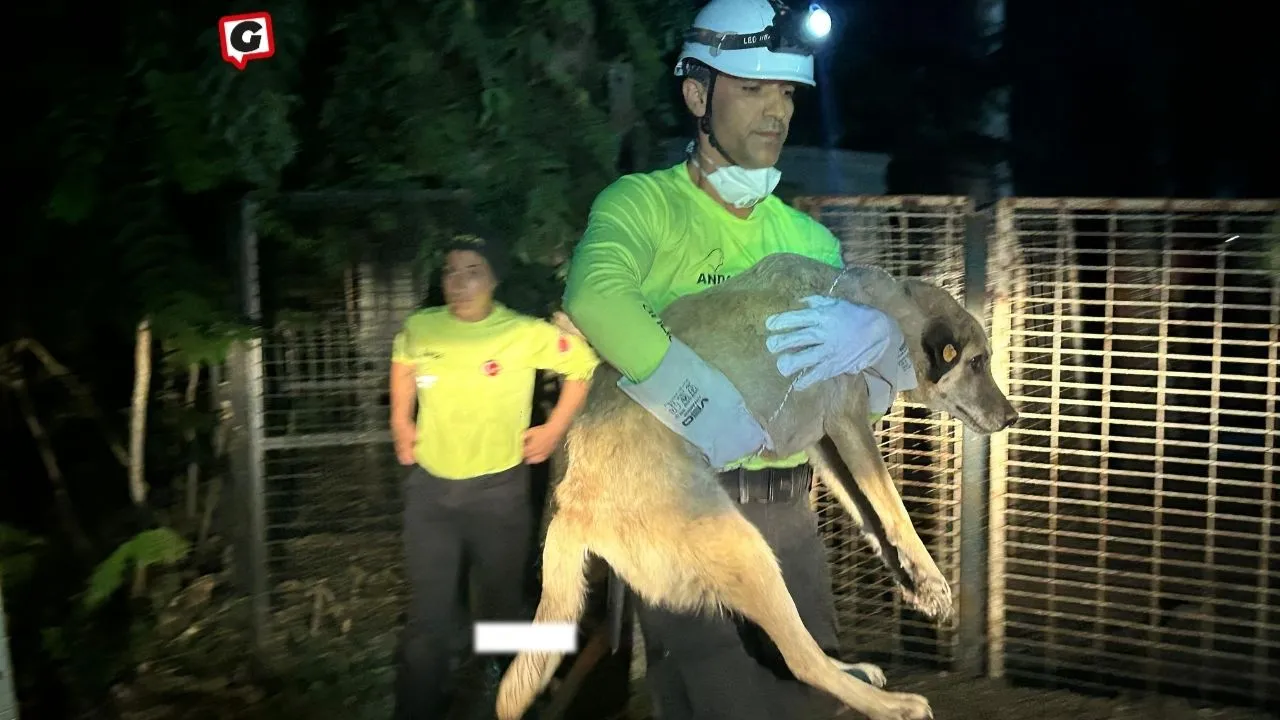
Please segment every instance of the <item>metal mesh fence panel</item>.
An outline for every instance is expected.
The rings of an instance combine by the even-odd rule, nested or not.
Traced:
[[[1005,356],[992,364],[1007,367],[1010,396],[1023,415],[1019,425],[991,440],[991,673],[1018,680],[1090,689],[1156,691],[1226,702],[1280,703],[1280,548],[1277,424],[1277,353],[1280,346],[1280,283],[1265,267],[1265,253],[1279,241],[1272,230],[1280,202],[1009,199],[998,204],[991,270],[997,291],[992,344]]]
[[[987,654],[990,673],[1023,682],[1196,694],[1213,701],[1275,703],[1280,696],[1280,541],[1277,537],[1277,395],[1280,391],[1280,283],[1261,266],[1280,203],[1013,199],[996,206],[988,267],[993,370],[1024,417],[1012,430],[990,437],[988,567]],[[400,575],[399,474],[385,429],[390,339],[427,290],[422,250],[456,212],[453,199],[326,194],[283,205],[257,226],[246,271],[246,308],[267,330],[232,357],[232,393],[240,421],[234,449],[237,564],[247,575],[259,645],[279,654],[336,656],[370,682],[385,683],[405,592]],[[965,296],[967,197],[821,197],[796,202],[841,239],[847,263],[880,266],[896,276],[923,276],[960,297]],[[889,573],[869,553],[836,502],[820,493],[815,499],[832,569],[842,641],[862,659],[952,669],[962,651],[956,619],[938,626],[906,607]],[[900,401],[879,426],[882,453],[923,540],[961,598],[961,542],[962,458],[962,427],[949,417]]]
[[[406,591],[401,576],[400,481],[404,471],[395,461],[387,425],[391,341],[406,317],[426,300],[432,266],[431,251],[461,215],[457,197],[450,194],[317,193],[288,196],[252,217],[254,232],[246,235],[246,304],[250,315],[261,319],[263,334],[246,348],[237,372],[240,412],[246,419],[240,435],[239,502],[247,517],[247,550],[242,554],[253,595],[259,649],[278,659],[305,654],[340,661],[364,682],[387,683]]]
[[[796,203],[829,228],[843,244],[846,265],[875,265],[898,277],[920,277],[935,283],[962,298],[964,285],[965,221],[971,202],[963,197],[888,197],[827,197],[802,199]],[[816,496],[821,531],[828,546],[842,644],[859,655],[887,663],[901,663],[946,668],[955,660],[957,637],[954,619],[938,626],[905,605],[893,580],[880,561],[874,558],[837,502],[819,488]],[[922,539],[959,596],[959,525],[961,453],[959,422],[900,399],[878,428],[883,456]]]

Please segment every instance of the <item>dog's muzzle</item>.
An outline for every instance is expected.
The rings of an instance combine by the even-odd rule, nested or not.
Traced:
[[[812,483],[812,472],[808,463],[792,468],[771,468],[756,470],[741,469],[725,471],[719,475],[721,485],[738,504],[760,503],[788,503],[807,496]]]

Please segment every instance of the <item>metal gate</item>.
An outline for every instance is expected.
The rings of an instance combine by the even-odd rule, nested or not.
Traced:
[[[1105,689],[1133,689],[1195,695],[1224,702],[1280,703],[1280,485],[1277,481],[1277,368],[1280,345],[1280,283],[1265,267],[1265,251],[1280,239],[1267,234],[1280,202],[1167,201],[1018,198],[998,203],[993,251],[993,335],[1022,422],[991,441],[990,674],[1025,681]]]
[[[345,666],[383,678],[389,663],[404,599],[400,557],[400,469],[395,463],[387,427],[386,397],[392,339],[404,320],[426,297],[430,259],[427,253],[458,214],[459,194],[446,192],[379,193],[325,192],[287,195],[267,208],[246,205],[242,219],[243,299],[246,314],[264,327],[260,337],[242,346],[230,360],[237,417],[244,419],[234,454],[242,536],[236,544],[253,605],[253,625],[259,650],[275,662],[306,654],[341,657]]]
[[[796,204],[831,229],[843,245],[846,265],[875,265],[899,277],[923,277],[960,296],[964,296],[966,219],[973,210],[967,197],[827,197],[802,199]],[[899,590],[881,563],[872,556],[837,503],[819,489],[817,499],[821,529],[828,546],[842,645],[859,656],[890,664],[903,662],[948,669],[955,659],[958,637],[955,619],[939,627],[903,604]],[[885,460],[920,534],[958,598],[960,590],[961,433],[959,423],[939,413],[899,401],[881,423],[878,431]]]

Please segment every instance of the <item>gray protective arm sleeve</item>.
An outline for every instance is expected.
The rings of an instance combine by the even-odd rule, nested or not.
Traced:
[[[724,375],[706,363],[684,343],[673,337],[669,347],[657,369],[642,382],[632,383],[624,377],[617,384],[626,394],[649,411],[665,425],[700,449],[714,468],[720,469],[763,448],[772,449],[772,443],[765,430],[750,414],[740,393]]]

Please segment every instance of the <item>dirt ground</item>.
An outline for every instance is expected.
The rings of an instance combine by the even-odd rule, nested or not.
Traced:
[[[116,688],[112,703],[123,720],[384,720],[390,716],[392,661],[404,588],[395,569],[398,549],[394,536],[363,535],[359,557],[353,557],[348,538],[318,535],[290,541],[286,561],[273,568],[282,579],[273,587],[273,643],[292,659],[267,679],[249,669],[245,601],[229,590],[229,576],[197,578],[166,602],[157,633],[154,660],[140,664],[136,677]],[[1009,686],[1001,682],[927,673],[903,674],[905,670],[886,667],[892,689],[919,693],[929,698],[937,720],[1274,720],[1280,715],[1236,708],[1200,707],[1182,699],[1154,697],[1100,698],[1071,692]],[[589,707],[618,706],[610,698],[625,699],[626,669],[620,673],[606,671],[588,678],[575,705],[567,720],[627,720]],[[461,713],[469,720],[492,720],[481,711]],[[857,720],[851,712],[839,720]]]
[[[224,579],[203,578],[190,584],[161,616],[159,659],[141,664],[134,679],[117,687],[113,704],[124,720],[385,720],[390,714],[392,659],[403,589],[394,571],[333,571],[312,582],[284,581],[276,585],[275,645],[287,648],[292,660],[269,680],[249,671],[243,600],[228,598],[218,603],[216,588],[224,585]],[[930,700],[936,720],[1275,720],[1279,715],[1237,708],[1201,707],[1177,698],[1149,697],[1100,698],[1077,693],[1010,686],[1001,682],[927,673],[904,674],[904,669],[887,668],[892,690],[921,693]],[[597,708],[625,705],[626,670],[606,671],[588,677],[567,720],[628,720]],[[293,543],[295,561],[341,558],[340,544],[319,536]],[[492,720],[481,708],[461,712],[468,720]],[[856,720],[851,712],[839,720]]]
[[[1236,708],[1201,708],[1181,699],[1154,697],[1123,699],[1098,698],[1067,691],[1048,691],[1030,688],[1010,687],[1002,682],[982,679],[961,679],[933,674],[922,674],[891,679],[893,690],[919,693],[928,698],[933,709],[935,720],[1274,720],[1277,715]]]
[[[930,699],[936,720],[1274,720],[1278,715],[1235,708],[1198,708],[1182,700],[1163,698],[1120,700],[1090,697],[1066,691],[1053,691],[1008,687],[998,682],[983,680],[958,681],[955,677],[918,675],[896,679],[894,689],[921,693]],[[384,718],[389,716],[389,704],[366,697],[355,703],[352,698],[329,697],[313,705],[301,706],[291,702],[282,703],[258,690],[232,698],[223,691],[188,692],[180,699],[171,696],[160,702],[135,703],[121,715],[129,720],[306,720],[313,718]],[[469,720],[485,717],[480,713],[463,712]],[[848,713],[837,720],[856,720],[858,716]],[[627,720],[622,715],[598,720]]]
[[[273,682],[255,682],[242,670],[230,670],[236,663],[217,661],[221,673],[202,662],[204,672],[174,677],[167,683],[153,673],[143,673],[126,689],[121,687],[114,702],[122,720],[362,720],[384,720],[390,716],[391,675],[390,654],[391,636],[374,641],[352,643],[353,638],[298,646],[300,664]],[[1181,699],[1157,696],[1102,698],[1067,691],[1008,686],[1004,682],[933,673],[902,674],[903,670],[889,671],[892,690],[920,693],[930,700],[936,720],[1274,720],[1280,716],[1255,710],[1198,706]],[[588,677],[565,720],[641,720],[590,709],[625,705],[625,672],[620,678]],[[463,681],[472,688],[470,701],[455,709],[455,720],[493,720],[473,683]],[[303,659],[318,656],[330,659],[316,666]],[[836,720],[858,720],[851,711]],[[339,667],[332,661],[341,656]]]

